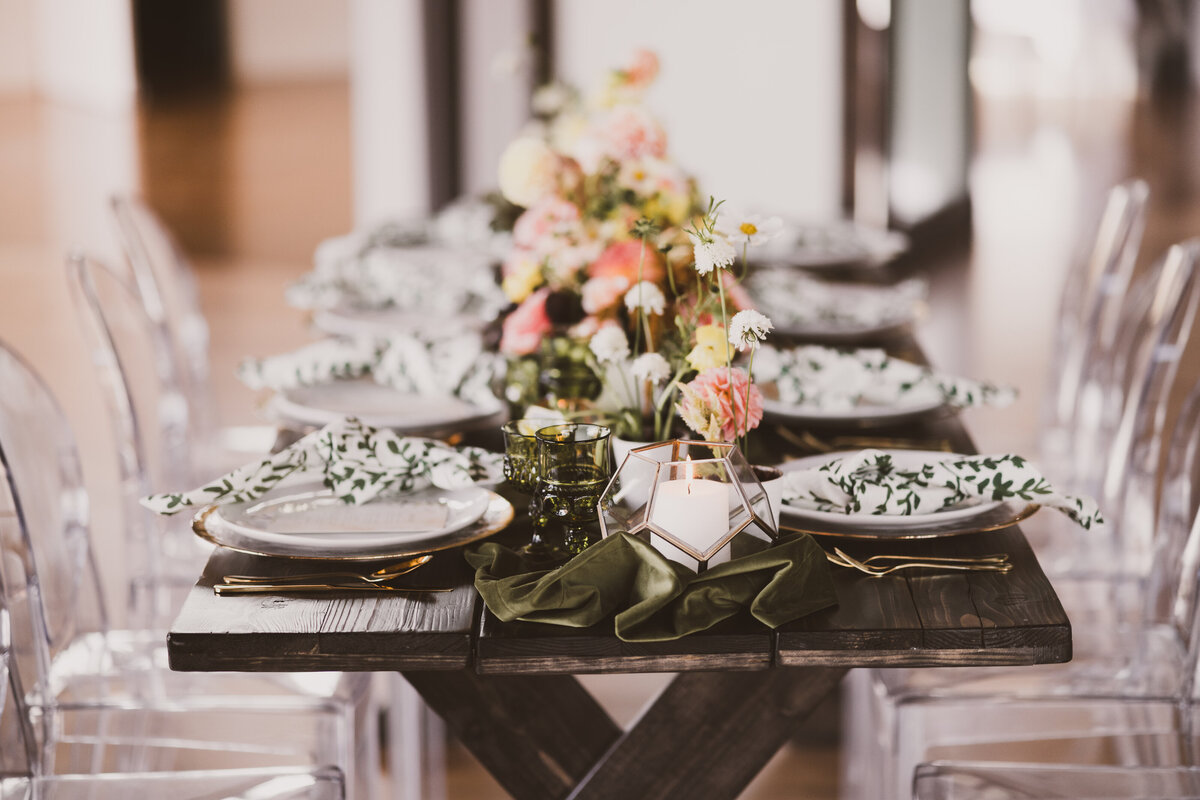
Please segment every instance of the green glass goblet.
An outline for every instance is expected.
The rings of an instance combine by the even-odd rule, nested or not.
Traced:
[[[531,550],[547,551],[565,558],[580,552],[599,536],[597,504],[610,476],[610,428],[593,424],[569,423],[540,428],[536,434],[537,444],[538,476],[531,508],[534,537]]]
[[[546,425],[546,420],[521,419],[511,421],[502,426],[501,430],[504,438],[504,452],[503,471],[506,481],[514,488],[523,494],[532,495],[536,487],[538,465],[536,431]]]

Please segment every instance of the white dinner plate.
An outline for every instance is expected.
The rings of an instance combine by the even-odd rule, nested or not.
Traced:
[[[860,225],[849,221],[841,221],[825,224],[806,224],[785,222],[782,235],[760,247],[755,255],[757,260],[763,263],[793,266],[813,270],[832,269],[849,266],[881,266],[893,260],[908,248],[908,238],[902,233]]]
[[[848,345],[893,336],[907,329],[916,318],[914,314],[904,319],[883,320],[873,324],[868,324],[829,320],[823,320],[804,323],[792,323],[782,322],[774,327],[779,334],[800,339],[835,344]]]
[[[892,405],[878,405],[866,404],[846,409],[830,409],[787,403],[770,396],[774,391],[774,383],[764,383],[761,387],[764,393],[762,402],[764,414],[793,422],[828,425],[846,424],[867,425],[886,425],[912,419],[941,411],[946,405],[942,397],[915,398]]]
[[[949,523],[964,525],[991,514],[1006,504],[1000,501],[988,501],[977,499],[949,509],[935,511],[927,514],[903,515],[848,514],[813,510],[782,503],[781,514],[785,517],[805,523],[816,523],[870,530],[882,536],[888,531],[907,532],[929,526],[943,526]],[[897,450],[882,450],[892,457],[894,464],[901,468],[917,467],[924,464],[957,457],[956,454],[939,451]],[[807,457],[787,462],[778,466],[784,473],[817,468],[835,459],[852,456],[857,451],[845,451]]]
[[[476,331],[484,327],[485,322],[479,318],[467,315],[423,312],[393,307],[378,309],[360,309],[343,307],[315,311],[312,318],[314,327],[330,335],[353,338],[384,338],[399,334],[419,334],[425,338],[435,338],[455,336],[467,331]]]
[[[340,380],[288,389],[276,393],[269,402],[269,411],[282,422],[301,427],[321,427],[349,416],[356,417],[367,425],[410,433],[425,432],[467,425],[489,419],[504,412],[503,404],[497,399],[485,404],[474,404],[453,396],[428,396],[407,394],[368,378]]]
[[[782,335],[804,339],[841,344],[888,337],[903,331],[917,321],[921,315],[924,304],[918,297],[903,306],[898,305],[888,313],[871,320],[828,318],[790,321],[786,312],[781,313],[772,306],[780,302],[780,298],[760,300],[751,286],[751,297],[756,300],[756,305],[771,318],[775,325],[775,331]],[[839,285],[835,291],[844,293],[847,302],[851,303],[860,298],[868,303],[880,291],[879,287],[847,285]],[[794,302],[804,302],[804,298],[795,298]]]
[[[335,496],[319,482],[307,482],[257,500],[211,507],[199,514],[197,532],[222,546],[260,554],[312,558],[377,558],[439,550],[448,541],[458,541],[467,530],[480,525],[498,495],[477,486],[451,490],[432,488],[382,498],[360,505],[348,505]]]

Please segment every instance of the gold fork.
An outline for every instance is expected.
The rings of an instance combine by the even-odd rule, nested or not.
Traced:
[[[929,561],[914,560],[886,567],[871,566],[848,555],[839,548],[834,548],[835,558],[830,558],[831,562],[843,566],[853,568],[873,577],[881,577],[903,569],[918,568],[925,568],[964,571],[990,571],[1006,573],[1012,570],[1012,564],[1008,562],[960,563],[953,563],[945,561]]]
[[[1008,554],[995,554],[971,557],[946,557],[924,556],[920,557],[888,554],[880,554],[858,559],[861,562],[869,565],[876,561],[889,561],[910,562],[914,561],[946,563],[979,564],[1001,564],[1008,563]]]

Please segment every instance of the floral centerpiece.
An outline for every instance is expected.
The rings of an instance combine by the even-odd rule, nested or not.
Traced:
[[[762,420],[761,394],[749,378],[754,349],[772,327],[768,319],[752,309],[742,286],[747,248],[769,240],[783,228],[781,222],[739,214],[711,199],[703,206],[694,180],[669,158],[665,131],[641,101],[659,71],[658,58],[643,50],[627,67],[611,72],[598,95],[585,104],[579,92],[559,84],[543,87],[534,96],[535,123],[502,154],[499,170],[500,190],[507,200],[524,209],[513,227],[513,247],[502,267],[502,289],[514,306],[503,322],[500,350],[514,360],[509,376],[538,374],[528,363],[540,357],[575,358],[597,376],[599,390],[589,409],[607,415],[618,436],[657,441],[668,437],[676,414],[698,435],[716,441],[740,440]],[[751,352],[746,371],[733,363],[738,350]]]

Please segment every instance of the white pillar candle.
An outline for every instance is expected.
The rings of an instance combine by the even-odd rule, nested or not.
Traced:
[[[729,487],[723,482],[689,479],[665,481],[657,487],[650,521],[700,552],[706,552],[725,536],[729,528],[728,497]]]

